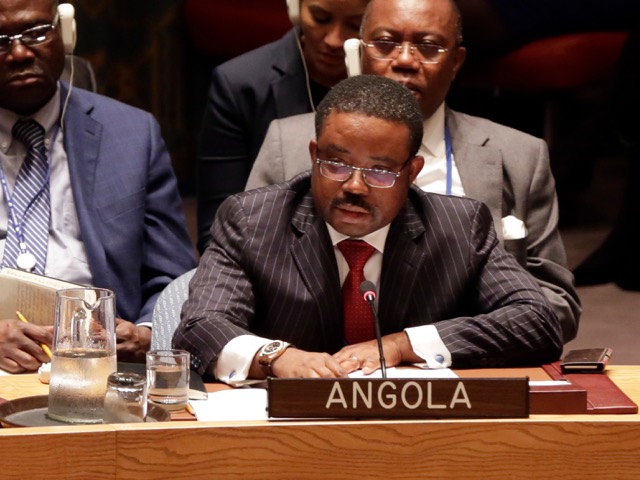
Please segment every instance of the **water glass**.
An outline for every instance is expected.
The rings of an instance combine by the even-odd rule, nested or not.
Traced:
[[[104,412],[103,423],[131,423],[144,422],[147,411],[146,378],[136,373],[120,372],[110,374],[107,381],[107,388],[104,401]]]
[[[186,408],[188,402],[190,363],[190,353],[183,350],[150,350],[146,356],[147,386],[148,400],[152,403],[171,411],[181,410]]]

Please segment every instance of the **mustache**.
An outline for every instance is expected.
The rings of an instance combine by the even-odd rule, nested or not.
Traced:
[[[348,205],[366,210],[368,213],[372,213],[372,209],[370,205],[360,196],[349,193],[346,193],[343,198],[339,198],[335,199],[331,202],[331,207],[336,208],[344,205]]]

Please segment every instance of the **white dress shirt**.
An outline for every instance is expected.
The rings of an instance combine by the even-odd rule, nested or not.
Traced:
[[[425,162],[423,168],[418,175],[414,183],[424,191],[442,194],[446,194],[447,163],[446,154],[445,129],[445,105],[443,103],[430,118],[424,121],[424,128],[423,139],[418,154],[424,157]],[[459,172],[456,165],[454,152],[452,150],[451,194],[455,196],[465,196],[465,194]]]

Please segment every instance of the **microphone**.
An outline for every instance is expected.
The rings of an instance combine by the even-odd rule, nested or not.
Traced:
[[[364,299],[369,305],[373,314],[376,339],[378,347],[382,374],[382,378],[387,379],[386,370],[386,366],[382,344],[378,314],[374,302],[376,298],[376,288],[373,282],[366,280],[360,284],[360,293]]]

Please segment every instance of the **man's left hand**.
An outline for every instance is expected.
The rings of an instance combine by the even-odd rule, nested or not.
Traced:
[[[361,369],[363,374],[367,375],[382,367],[380,366],[380,356],[378,346],[375,340],[365,342],[346,346],[332,356],[348,373]],[[400,332],[382,337],[382,343],[386,367],[394,367],[402,363],[420,361],[419,357],[416,357],[412,350],[406,333]]]
[[[138,326],[133,323],[123,319],[117,318],[116,323],[117,356],[119,361],[145,363],[145,356],[150,347],[151,341],[151,329],[143,326]]]

